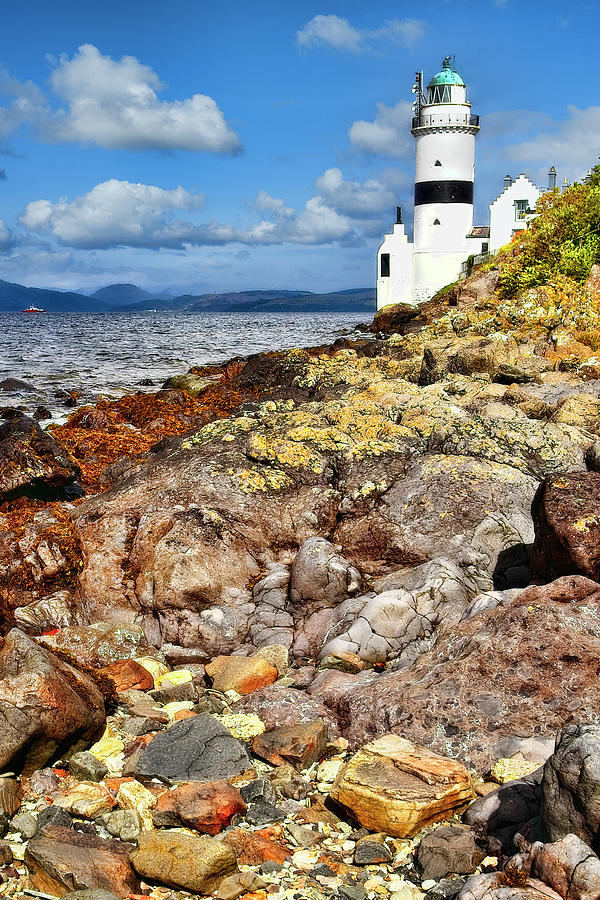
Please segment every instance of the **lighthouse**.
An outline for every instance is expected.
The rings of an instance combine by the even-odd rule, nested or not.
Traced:
[[[378,251],[377,308],[390,303],[420,303],[430,298],[441,288],[457,280],[463,263],[471,255],[481,251],[480,229],[473,230],[473,209],[475,138],[479,130],[479,117],[472,114],[464,81],[455,69],[451,57],[446,57],[439,72],[432,78],[424,90],[422,73],[417,73],[413,91],[416,95],[411,129],[416,145],[413,243],[408,243],[400,213],[392,232],[386,235]]]
[[[475,138],[479,130],[479,117],[471,114],[471,106],[466,97],[466,85],[453,66],[450,57],[445,57],[441,71],[431,79],[424,95],[419,75],[414,88],[417,96],[411,130],[416,142],[416,162],[414,200],[413,301],[420,302],[429,298],[442,287],[456,280],[461,264],[472,251],[472,244],[469,240],[473,225],[474,166]]]

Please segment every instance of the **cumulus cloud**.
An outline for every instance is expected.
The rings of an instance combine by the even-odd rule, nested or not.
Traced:
[[[5,224],[1,218],[0,221],[0,251],[4,252],[13,248],[16,242],[16,238],[11,231]]]
[[[71,201],[64,199],[54,202],[42,199],[29,203],[19,220],[29,232],[49,235],[63,245],[80,249],[106,249],[118,247],[184,249],[191,246],[216,246],[236,243],[260,246],[288,243],[318,245],[340,242],[346,244],[360,243],[366,236],[381,232],[383,212],[394,210],[396,188],[404,176],[390,170],[363,182],[345,180],[340,169],[331,167],[315,183],[316,192],[299,211],[262,189],[249,207],[263,218],[245,228],[214,221],[200,224],[177,217],[178,211],[196,212],[203,207],[204,197],[190,193],[179,187],[173,190],[112,179],[97,185],[87,193]]]
[[[562,170],[572,178],[578,178],[597,163],[600,144],[600,106],[592,106],[582,110],[571,104],[567,109],[567,118],[563,121],[554,123],[543,131],[528,139],[511,145],[506,149],[509,158],[544,167],[553,165]]]
[[[395,158],[402,158],[411,150],[410,124],[412,109],[410,102],[401,100],[394,106],[388,106],[383,103],[377,103],[377,115],[373,121],[361,120],[354,122],[349,130],[349,139],[354,148],[362,152]]]
[[[424,36],[427,26],[423,20],[409,18],[388,20],[383,27],[373,30],[356,28],[346,18],[335,15],[317,14],[302,29],[297,30],[296,37],[298,46],[303,49],[324,48],[344,52],[358,53],[386,43],[403,46],[412,46]]]
[[[88,193],[71,202],[61,198],[56,204],[44,199],[29,203],[20,219],[20,223],[29,230],[37,232],[48,232],[61,242],[72,247],[87,248],[106,248],[119,246],[142,247],[180,246],[189,226],[169,219],[173,210],[192,210],[200,208],[205,201],[201,195],[192,195],[180,187],[173,190],[164,190],[159,187],[111,179],[96,186]]]
[[[0,93],[16,96],[15,101],[0,110],[0,140],[24,123],[33,126],[38,137],[49,142],[79,142],[111,149],[210,152],[232,154],[242,149],[239,138],[227,122],[223,113],[213,98],[199,93],[182,100],[160,100],[157,94],[164,86],[154,71],[130,55],[117,60],[103,54],[92,44],[81,45],[71,59],[63,55],[55,65],[49,81],[55,93],[65,105],[57,110],[52,110],[38,88],[31,83],[18,82],[5,76],[0,79]]]

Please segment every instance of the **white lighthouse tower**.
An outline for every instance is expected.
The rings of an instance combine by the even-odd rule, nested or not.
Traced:
[[[479,130],[479,117],[471,114],[471,106],[466,97],[466,87],[461,77],[455,70],[448,56],[443,62],[443,69],[431,79],[424,96],[419,75],[415,87],[417,97],[412,124],[412,133],[416,142],[416,164],[414,208],[413,299],[416,303],[428,299],[440,288],[456,280],[462,263],[473,251],[473,243],[467,239],[473,228],[474,163],[475,137]]]
[[[454,69],[451,57],[443,60],[442,70],[431,79],[424,94],[422,74],[418,72],[413,90],[417,97],[413,106],[412,133],[416,142],[416,169],[414,199],[414,231],[413,244],[408,242],[399,208],[396,224],[379,247],[377,263],[377,308],[393,303],[420,303],[430,298],[441,288],[457,280],[463,263],[469,256],[482,250],[483,228],[473,229],[474,162],[475,137],[479,130],[479,117],[471,114],[471,107],[466,97],[466,87],[461,77]]]

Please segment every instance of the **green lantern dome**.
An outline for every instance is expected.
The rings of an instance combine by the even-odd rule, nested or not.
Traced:
[[[428,88],[432,88],[437,86],[450,85],[465,87],[465,85],[460,75],[452,69],[451,57],[446,57],[443,62],[443,66],[442,70],[434,76],[428,84]]]

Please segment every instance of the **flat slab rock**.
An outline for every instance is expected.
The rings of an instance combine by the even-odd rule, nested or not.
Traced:
[[[255,737],[252,744],[252,750],[254,754],[266,760],[274,765],[282,765],[289,763],[299,770],[306,769],[324,756],[327,744],[328,730],[326,724],[320,721],[315,721],[277,728],[266,732]]]
[[[105,840],[97,836],[79,832],[60,826],[46,826],[28,843],[25,855],[25,864],[28,871],[30,888],[59,897],[78,889],[99,888],[121,897],[140,892],[139,881],[130,863],[129,854],[134,846],[115,840]]]
[[[188,782],[207,782],[227,779],[250,768],[251,762],[246,750],[217,719],[208,714],[202,714],[176,723],[167,730],[156,735],[148,745],[138,761],[135,770],[135,775],[173,783]]]
[[[474,796],[470,776],[463,765],[392,734],[387,734],[359,750],[340,771],[330,793],[331,798],[341,805],[362,825],[372,830],[403,838],[412,836],[425,826],[449,817],[470,802]]]

